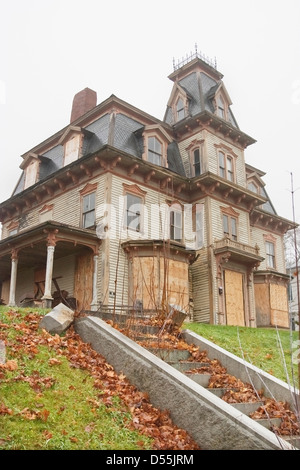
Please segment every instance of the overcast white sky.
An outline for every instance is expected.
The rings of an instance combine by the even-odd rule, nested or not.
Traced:
[[[9,198],[20,175],[20,156],[68,124],[73,96],[83,88],[90,87],[98,93],[98,104],[113,94],[162,120],[173,84],[167,77],[173,70],[173,58],[180,59],[194,49],[195,42],[199,50],[212,59],[217,58],[217,68],[224,76],[224,82],[233,103],[232,110],[241,129],[258,141],[245,152],[246,162],[266,172],[266,189],[279,215],[292,220],[291,171],[294,179],[296,222],[300,222],[300,0],[294,0],[225,0],[184,0],[153,0],[149,3],[138,0],[9,0],[0,0],[0,161],[1,169],[0,202]]]

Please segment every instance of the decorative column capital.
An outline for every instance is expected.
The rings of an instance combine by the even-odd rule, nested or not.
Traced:
[[[13,248],[11,252],[11,260],[14,261],[18,260],[18,252],[19,250],[15,248]]]
[[[56,235],[59,231],[58,229],[50,230],[45,229],[44,232],[45,233],[47,233],[47,246],[51,246],[55,247],[56,246],[56,242],[57,240]]]

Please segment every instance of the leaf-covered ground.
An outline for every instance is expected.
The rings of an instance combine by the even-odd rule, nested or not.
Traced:
[[[0,307],[0,341],[2,357],[5,350],[6,362],[0,365],[0,449],[65,449],[136,450],[140,449],[183,450],[199,449],[197,445],[186,432],[173,424],[167,411],[159,410],[152,406],[146,394],[142,393],[129,383],[124,374],[117,374],[111,365],[77,336],[71,327],[65,336],[52,335],[38,328],[42,313],[24,309],[12,310]]]
[[[220,325],[215,325],[196,323],[186,323],[184,327],[191,330],[209,340],[238,356],[243,357],[249,362],[280,379],[298,387],[298,369],[297,364],[292,364],[292,354],[296,355],[297,349],[299,350],[299,346],[297,341],[299,337],[298,331],[291,332],[287,330],[271,328],[255,328]]]

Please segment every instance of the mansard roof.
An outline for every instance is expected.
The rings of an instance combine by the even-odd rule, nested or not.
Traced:
[[[224,84],[221,79],[222,75],[202,60],[198,58],[183,67],[168,77],[175,82],[171,94],[164,117],[164,121],[170,125],[173,125],[175,121],[172,108],[172,99],[178,90],[182,90],[186,93],[189,102],[188,107],[188,116],[191,117],[195,116],[202,112],[207,111],[211,113],[215,113],[215,107],[213,103],[217,93],[221,90],[226,98],[229,116],[229,121],[232,126],[239,129],[237,122],[230,108],[232,103]]]
[[[83,134],[83,140],[81,152],[81,157],[94,153],[108,145],[114,148],[138,158],[142,158],[144,147],[142,134],[145,128],[150,127],[159,128],[167,138],[168,144],[168,159],[169,169],[183,176],[185,174],[177,143],[173,142],[171,128],[165,123],[136,108],[113,95],[111,97],[63,129],[22,156],[23,162],[21,166],[24,170],[25,164],[32,155],[39,155],[40,164],[38,182],[48,178],[64,166],[64,144],[68,137],[74,132]],[[24,185],[24,172],[23,172],[13,193],[15,195],[23,191]]]

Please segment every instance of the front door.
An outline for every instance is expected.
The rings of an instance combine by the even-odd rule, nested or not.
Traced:
[[[225,298],[226,312],[227,325],[245,326],[245,318],[244,293],[243,278],[243,274],[236,271],[229,270],[225,270],[224,273]]]
[[[85,253],[77,256],[76,261],[75,280],[74,291],[74,295],[77,301],[77,306],[78,310],[89,310],[91,303],[92,299],[93,273],[93,257],[91,253]]]

